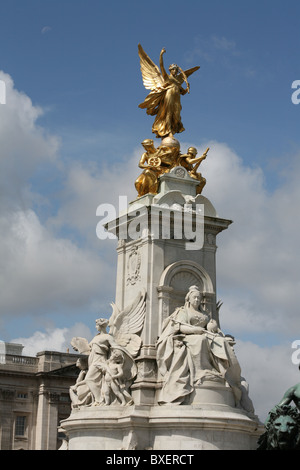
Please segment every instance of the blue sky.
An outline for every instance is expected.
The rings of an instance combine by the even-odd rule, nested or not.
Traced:
[[[2,199],[0,203],[1,253],[2,264],[0,340],[22,340],[30,354],[37,349],[65,348],[73,332],[94,333],[94,320],[100,315],[110,315],[110,302],[114,300],[116,255],[114,241],[100,242],[96,236],[96,207],[102,203],[116,203],[119,194],[126,194],[130,200],[136,196],[134,186],[142,140],[151,137],[152,118],[137,106],[147,96],[141,80],[137,48],[139,42],[157,64],[161,47],[166,47],[165,63],[177,62],[183,69],[196,65],[202,68],[190,78],[191,94],[183,97],[182,118],[186,131],[179,136],[183,149],[192,143],[199,148],[210,146],[210,155],[201,168],[208,182],[203,195],[210,198],[221,216],[234,220],[234,224],[218,239],[218,293],[224,302],[222,325],[242,341],[236,346],[245,366],[260,413],[264,413],[298,377],[298,368],[291,361],[291,343],[299,337],[299,264],[298,243],[300,193],[298,187],[300,172],[300,107],[292,103],[292,82],[300,78],[299,48],[300,40],[299,20],[300,6],[298,1],[258,0],[167,1],[163,2],[72,0],[2,0],[0,17],[1,75],[7,86],[7,105],[0,105],[0,133],[2,145],[0,188]],[[283,371],[278,379],[278,367]]]
[[[297,15],[298,7],[297,2],[265,1],[260,2],[220,1],[203,2],[189,1],[184,6],[176,2],[155,2],[150,6],[147,2],[133,1],[106,3],[101,1],[45,1],[4,1],[1,5],[1,35],[3,71],[8,70],[15,82],[15,86],[29,95],[33,101],[50,110],[42,122],[52,129],[120,129],[125,134],[134,127],[141,134],[147,132],[150,121],[142,117],[136,105],[145,96],[139,75],[139,65],[136,52],[137,42],[141,42],[150,56],[157,60],[161,47],[165,45],[167,52],[166,60],[176,60],[185,66],[200,62],[201,72],[192,79],[193,92],[186,107],[193,112],[201,109],[196,121],[191,117],[187,123],[190,134],[201,131],[202,139],[218,138],[243,151],[246,158],[260,164],[267,154],[279,155],[297,140],[297,109],[290,106],[290,84],[300,67],[297,63],[297,45],[299,38]],[[279,126],[285,131],[285,143],[273,130]],[[246,143],[251,135],[256,146],[255,154]],[[116,93],[118,103],[116,116]]]

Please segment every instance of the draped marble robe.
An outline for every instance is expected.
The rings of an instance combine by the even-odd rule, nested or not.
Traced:
[[[162,388],[157,401],[161,404],[181,404],[185,402],[187,396],[191,394],[195,388],[206,380],[223,382],[224,378],[232,388],[238,404],[241,398],[240,379],[240,368],[232,348],[227,339],[221,332],[215,334],[207,331],[206,327],[210,320],[208,315],[199,311],[196,315],[194,310],[186,305],[175,310],[173,314],[168,317],[163,324],[162,333],[157,342],[157,351],[158,379],[162,381]],[[180,324],[204,328],[202,334],[194,334],[192,327],[189,334],[180,334]]]

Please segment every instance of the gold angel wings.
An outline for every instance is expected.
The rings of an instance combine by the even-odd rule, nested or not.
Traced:
[[[149,57],[145,52],[139,43],[138,48],[140,60],[140,66],[142,75],[143,83],[145,88],[151,90],[162,88],[164,84],[164,81],[161,73],[159,69],[155,64]]]
[[[190,75],[200,68],[199,66],[194,67],[184,71],[177,64],[171,64],[169,68],[169,74],[165,71],[163,60],[163,54],[167,51],[163,48],[160,54],[160,68],[154,63],[139,44],[138,48],[143,84],[146,89],[151,91],[143,102],[138,107],[147,110],[148,115],[157,115],[152,128],[152,132],[158,137],[162,137],[169,136],[184,130],[181,120],[180,112],[181,108],[180,101],[180,96],[189,93],[190,86],[187,79]],[[186,86],[185,90],[181,85],[185,82]]]

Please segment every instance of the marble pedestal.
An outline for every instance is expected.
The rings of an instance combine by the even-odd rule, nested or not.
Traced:
[[[159,405],[158,397],[161,384],[157,375],[156,354],[156,342],[162,331],[162,324],[176,308],[183,305],[187,290],[192,285],[198,285],[204,301],[202,306],[219,325],[216,291],[216,236],[231,224],[230,220],[219,217],[211,202],[203,196],[196,194],[197,182],[180,166],[161,177],[160,189],[157,195],[148,194],[129,204],[128,211],[109,224],[108,229],[119,237],[117,252],[118,258],[115,303],[120,311],[128,310],[138,295],[145,299],[143,326],[137,333],[143,342],[136,358],[137,374],[129,390],[135,404],[130,406],[91,406],[73,410],[69,418],[60,423],[68,438],[70,450],[119,450],[123,449],[184,450],[247,450],[256,449],[258,436],[264,431],[256,416],[236,406],[231,388],[224,383],[204,383],[196,388],[182,405]],[[197,211],[203,211],[201,220],[203,238],[199,246],[193,247],[193,243],[187,236],[177,237],[174,230],[176,217],[183,214],[188,209],[192,217],[197,215]],[[130,237],[132,226],[139,227],[139,237]],[[162,213],[157,217],[150,217],[157,211]]]
[[[71,416],[66,420],[62,422],[62,426],[69,438],[69,450],[139,450],[150,449],[156,451],[176,450],[179,452],[189,450],[255,450],[257,446],[257,440],[262,431],[262,427],[257,420],[251,418],[242,410],[220,403],[204,403],[200,404],[174,406],[168,405],[160,406],[138,405],[126,407],[117,406],[89,407],[72,412]],[[220,389],[218,393],[220,398]]]

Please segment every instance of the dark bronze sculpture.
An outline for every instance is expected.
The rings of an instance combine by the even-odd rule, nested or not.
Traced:
[[[300,414],[297,408],[289,405],[275,406],[269,413],[267,420],[265,424],[266,430],[264,434],[262,434],[258,441],[258,450],[300,450]]]
[[[266,430],[264,434],[261,435],[258,441],[258,450],[300,450],[300,382],[287,390],[280,401],[269,413],[265,425]],[[290,405],[293,402],[295,406]]]

